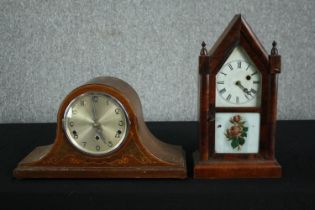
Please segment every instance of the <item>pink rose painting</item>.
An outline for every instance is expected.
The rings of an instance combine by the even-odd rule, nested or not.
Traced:
[[[242,145],[244,145],[246,137],[247,137],[248,127],[245,127],[245,121],[243,121],[240,115],[235,115],[230,119],[230,123],[233,124],[227,129],[226,130],[225,135],[228,141],[231,141],[231,145],[233,149],[241,150]]]

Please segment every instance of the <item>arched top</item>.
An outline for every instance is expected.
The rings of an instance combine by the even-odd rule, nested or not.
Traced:
[[[184,160],[182,149],[178,146],[170,145],[161,141],[154,136],[147,127],[144,120],[140,98],[131,85],[120,79],[112,77],[96,77],[85,84],[75,89],[68,94],[61,104],[57,118],[57,136],[54,144],[62,144],[66,138],[63,134],[63,122],[62,122],[65,110],[71,101],[78,96],[89,91],[93,91],[102,92],[116,98],[123,106],[129,118],[130,123],[130,127],[125,141],[122,145],[119,150],[115,151],[116,152],[107,156],[111,158],[121,155],[127,146],[133,142],[136,148],[131,149],[139,156],[139,159],[143,161],[141,164],[145,164],[180,165],[184,165],[185,158]],[[104,159],[106,157],[104,156],[93,157],[94,158]],[[90,158],[88,154],[86,158]],[[55,147],[52,149],[59,149]]]

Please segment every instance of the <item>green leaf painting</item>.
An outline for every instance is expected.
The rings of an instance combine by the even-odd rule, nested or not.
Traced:
[[[231,125],[226,131],[224,134],[226,136],[227,140],[231,142],[231,147],[234,149],[241,150],[242,145],[244,145],[246,137],[247,137],[248,127],[245,127],[245,125],[246,121],[243,121],[240,115],[234,115],[230,120]]]

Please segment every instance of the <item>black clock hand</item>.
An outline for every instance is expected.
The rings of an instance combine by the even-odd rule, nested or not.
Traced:
[[[242,85],[240,81],[237,81],[235,84],[243,90],[246,94],[251,95],[250,91]]]
[[[100,128],[97,128],[96,131],[96,133],[100,138],[103,142],[105,144],[107,144],[105,139],[104,136],[103,136]]]
[[[251,95],[250,91],[246,88],[243,89],[243,90],[246,94]]]

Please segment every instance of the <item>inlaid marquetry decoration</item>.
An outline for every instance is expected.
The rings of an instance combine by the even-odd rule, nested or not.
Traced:
[[[67,95],[60,107],[57,118],[57,129],[55,141],[52,145],[40,146],[34,150],[20,162],[14,172],[14,176],[18,178],[181,178],[186,178],[186,172],[185,153],[181,147],[167,144],[154,137],[148,129],[144,121],[140,100],[137,94],[133,88],[125,82],[119,79],[111,77],[99,77],[90,81],[86,84],[75,89]]]

